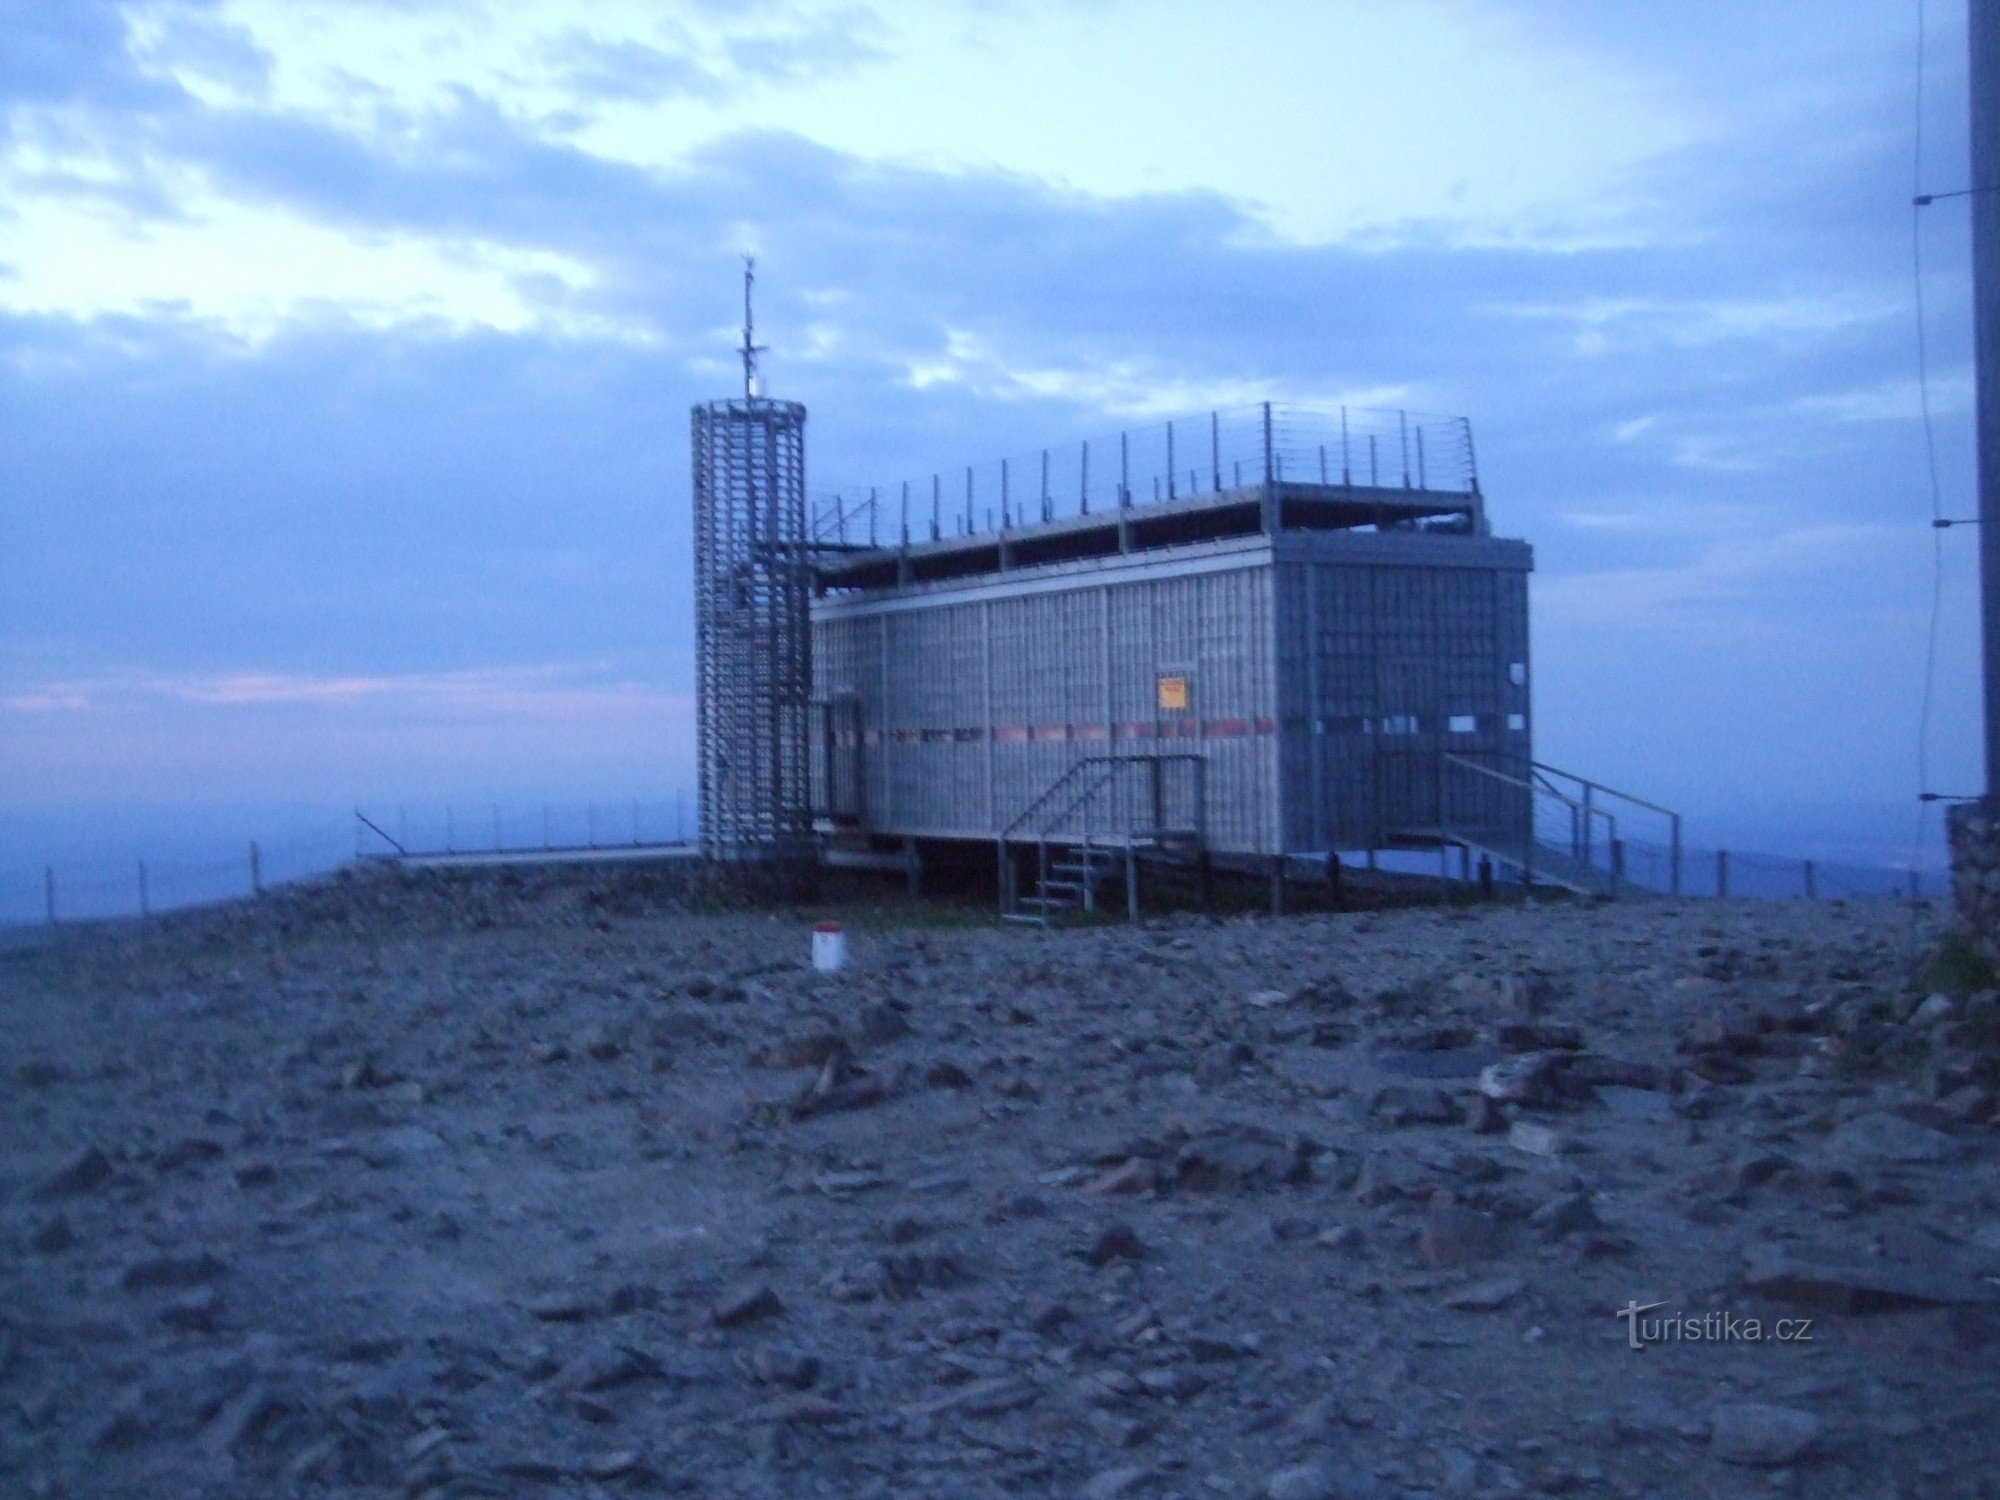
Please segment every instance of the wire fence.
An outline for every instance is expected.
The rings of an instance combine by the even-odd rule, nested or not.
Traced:
[[[1679,893],[1685,897],[1818,900],[1897,899],[1921,900],[1950,894],[1948,871],[1798,858],[1735,850],[1688,847],[1680,851]],[[1673,852],[1666,844],[1622,839],[1623,878],[1634,886],[1663,895],[1674,890]]]
[[[693,799],[683,791],[667,797],[531,803],[469,802],[430,807],[363,808],[354,813],[352,854],[357,858],[496,853],[570,852],[679,845],[691,841],[697,833]]]
[[[142,915],[252,896],[289,882],[329,872],[350,861],[402,857],[611,853],[690,845],[698,835],[693,797],[684,792],[646,798],[534,802],[468,802],[367,808],[291,832],[276,841],[248,841],[233,853],[192,860],[134,858],[128,862],[60,860],[37,866],[0,866],[0,930]],[[1678,852],[1678,894],[1693,899],[1819,900],[1938,899],[1950,893],[1949,872],[1686,846]],[[1634,889],[1668,896],[1676,890],[1675,852],[1666,842],[1622,837],[1593,849],[1591,862]],[[1412,853],[1400,858],[1385,856],[1385,867],[1407,866],[1410,873],[1438,872],[1437,856]],[[1538,830],[1551,848],[1560,844],[1564,829],[1538,819]]]
[[[683,792],[645,798],[523,803],[488,801],[366,809],[292,830],[276,839],[247,840],[230,851],[197,858],[136,856],[128,860],[60,858],[39,865],[0,865],[0,929],[50,926],[73,922],[147,915],[247,897],[369,857],[541,852],[570,853],[679,845],[695,836],[693,796]]]
[[[884,485],[846,488],[813,501],[811,531],[815,543],[852,546],[892,546],[983,533],[1275,482],[1418,491],[1470,498],[1478,495],[1476,458],[1469,419],[1403,411],[1265,403],[1154,424]]]

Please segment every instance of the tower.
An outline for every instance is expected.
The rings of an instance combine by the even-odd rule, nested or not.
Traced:
[[[701,843],[706,857],[726,861],[788,859],[803,854],[811,835],[808,741],[810,575],[805,494],[804,405],[767,399],[760,393],[751,305],[755,263],[745,258],[742,397],[697,404],[691,413],[697,674],[697,746]]]

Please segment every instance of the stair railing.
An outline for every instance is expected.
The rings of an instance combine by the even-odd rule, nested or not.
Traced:
[[[1123,837],[1129,864],[1133,842],[1143,834],[1158,838],[1188,835],[1198,848],[1206,846],[1206,757],[1187,752],[1167,754],[1113,754],[1082,757],[1071,765],[995,836],[998,879],[1005,912],[1012,913],[1020,909],[1010,845],[1032,839],[1036,846],[1038,893],[1046,902],[1050,844],[1078,813],[1082,814],[1084,846],[1091,849],[1096,843],[1095,814],[1103,792],[1111,789],[1109,838]],[[1167,826],[1166,767],[1183,762],[1191,767],[1191,827],[1177,828]],[[1134,804],[1132,779],[1143,766],[1143,820]]]
[[[1678,812],[1656,803],[1571,772],[1540,762],[1533,762],[1532,772],[1550,791],[1562,794],[1556,783],[1561,782],[1574,789],[1570,795],[1585,808],[1597,807],[1608,801],[1665,819],[1667,824],[1669,857],[1669,894],[1678,897],[1682,890],[1682,817]],[[1583,833],[1588,836],[1588,817],[1585,817]]]
[[[1442,752],[1439,759],[1438,816],[1440,833],[1472,839],[1484,831],[1469,823],[1461,825],[1451,814],[1445,769],[1455,767],[1528,794],[1529,804],[1521,852],[1524,878],[1532,884],[1540,837],[1535,828],[1535,798],[1556,802],[1566,810],[1570,824],[1570,859],[1593,876],[1600,874],[1592,856],[1595,824],[1600,820],[1604,826],[1603,846],[1610,860],[1609,882],[1614,895],[1623,882],[1623,860],[1615,816],[1592,802],[1589,796],[1575,797],[1563,792],[1535,773],[1543,768],[1531,764],[1529,777],[1517,776],[1453,752]]]

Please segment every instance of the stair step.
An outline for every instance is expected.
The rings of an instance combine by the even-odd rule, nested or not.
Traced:
[[[1023,925],[1029,925],[1046,928],[1050,925],[1046,917],[1038,914],[1022,913],[1002,913],[1002,921]]]

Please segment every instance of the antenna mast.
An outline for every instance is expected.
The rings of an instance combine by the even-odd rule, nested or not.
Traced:
[[[743,343],[740,352],[744,367],[744,385],[746,398],[754,399],[759,395],[757,365],[757,356],[769,347],[755,344],[753,335],[752,292],[754,281],[754,256],[744,255],[744,308]]]

